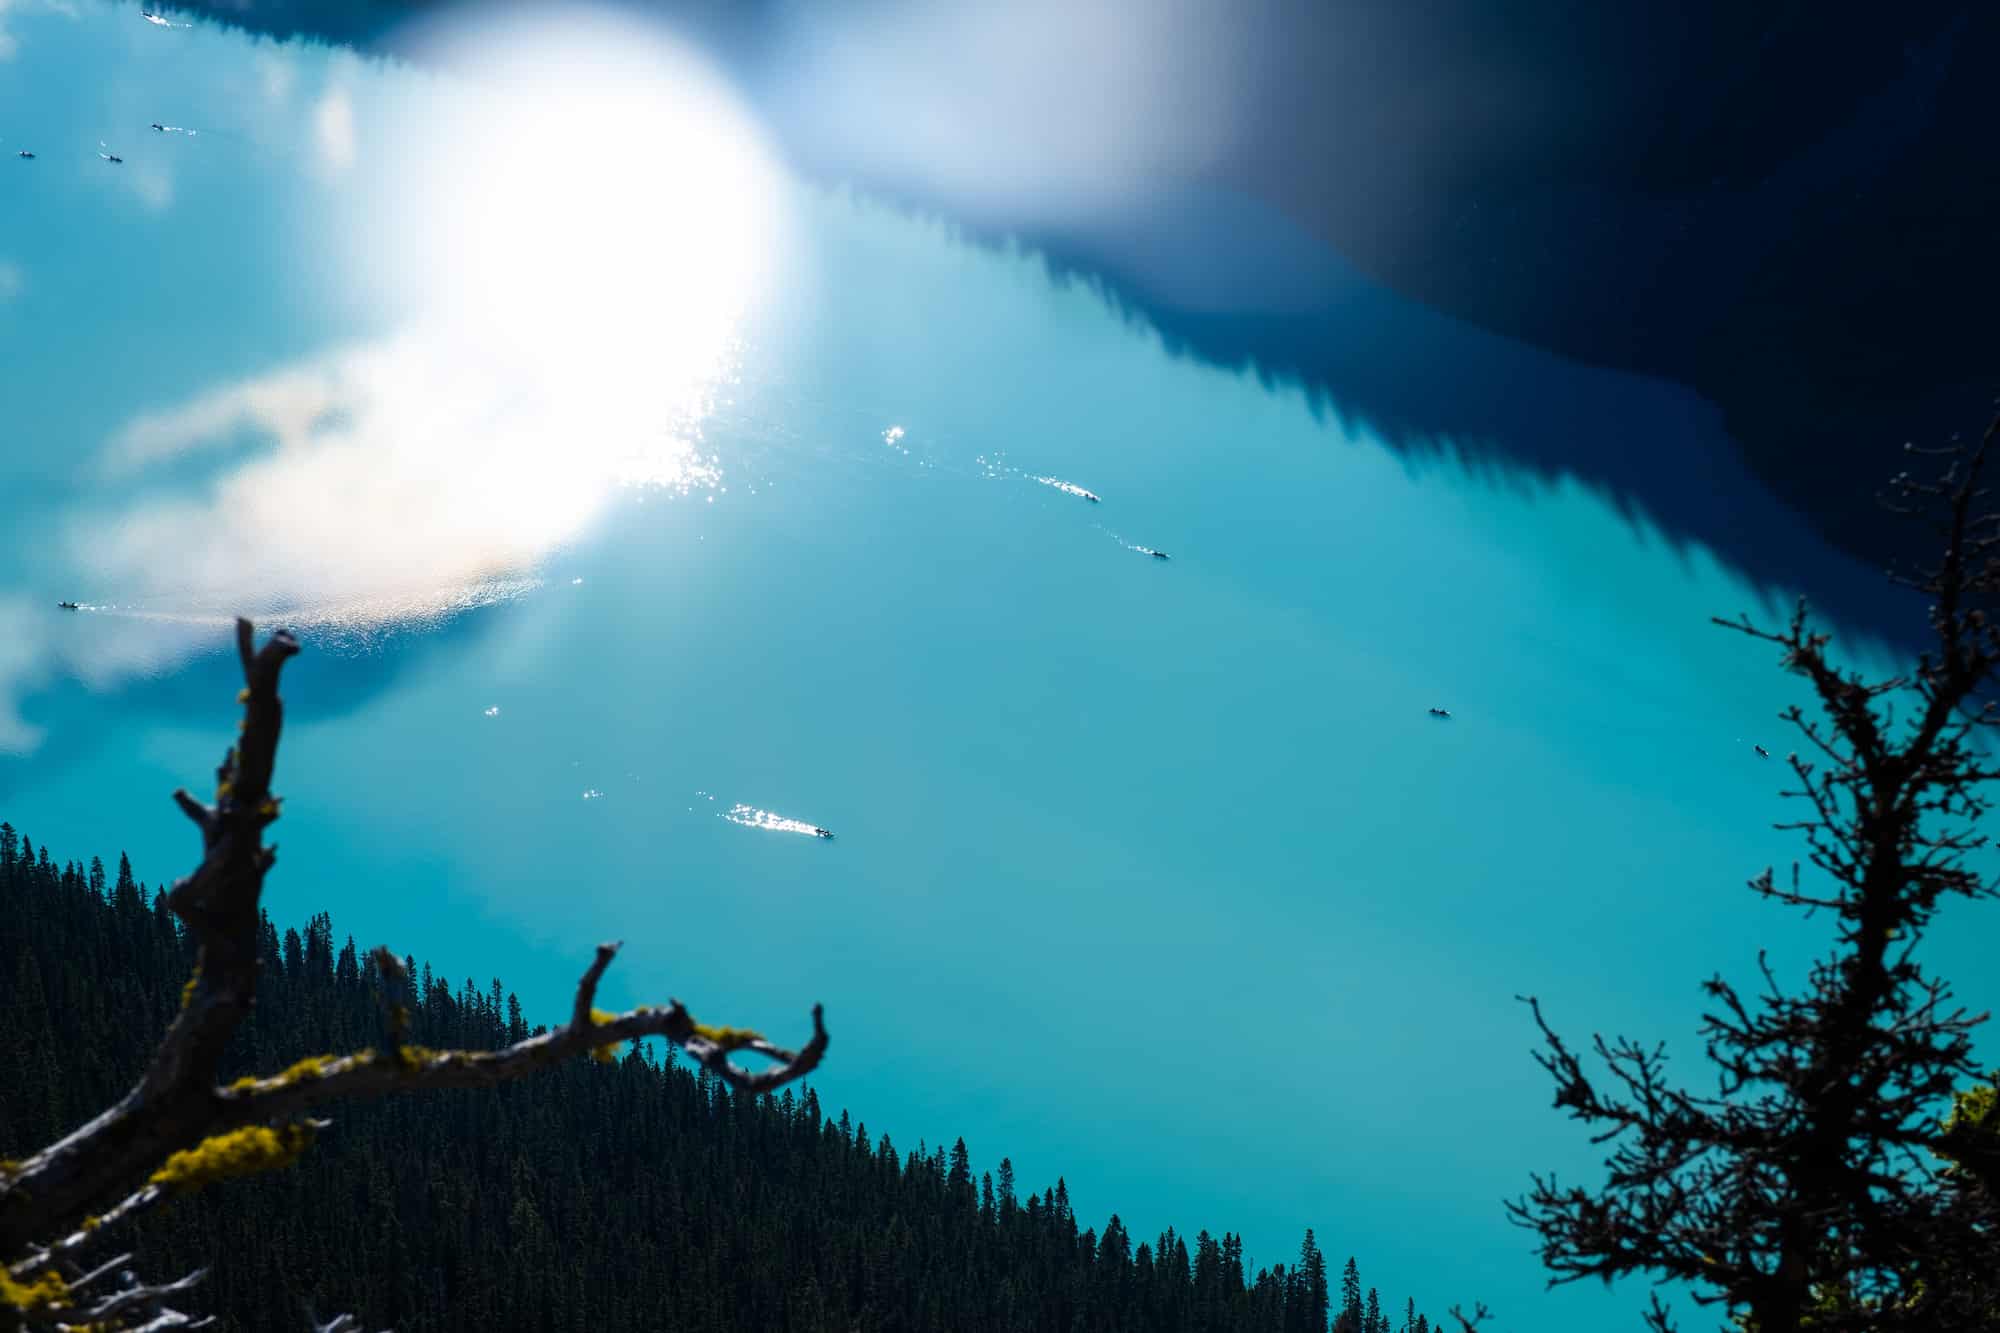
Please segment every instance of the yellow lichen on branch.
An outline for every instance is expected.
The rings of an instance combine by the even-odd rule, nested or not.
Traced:
[[[315,1055],[301,1059],[277,1075],[265,1077],[247,1076],[237,1079],[227,1089],[232,1092],[242,1092],[263,1084],[279,1086],[322,1077],[328,1072],[328,1066],[341,1057],[330,1055]],[[347,1058],[359,1064],[369,1063],[373,1058],[373,1051],[364,1051]]]
[[[439,1062],[451,1062],[463,1058],[467,1052],[455,1050],[442,1050],[411,1044],[403,1044],[396,1048],[397,1059],[403,1069],[410,1072],[417,1072],[429,1065]]]
[[[292,1124],[277,1128],[257,1125],[210,1137],[193,1148],[173,1154],[151,1177],[149,1182],[180,1192],[189,1192],[211,1183],[289,1166],[313,1142],[316,1131],[310,1124]]]
[[[190,1006],[201,977],[201,968],[198,962],[194,968],[190,977],[182,989],[180,1007],[183,1012]]]
[[[69,1301],[68,1285],[57,1271],[50,1270],[34,1282],[20,1282],[13,1279],[5,1267],[0,1265],[0,1306],[23,1312],[65,1306]]]
[[[1954,1106],[1945,1123],[1946,1131],[1963,1133],[1968,1135],[1986,1133],[2000,1134],[2000,1116],[1996,1116],[1996,1110],[2000,1110],[2000,1071],[1994,1071],[1991,1083],[1958,1092],[1954,1096]]]
[[[1954,1093],[1952,1110],[1943,1123],[1942,1143],[1934,1150],[1949,1164],[1947,1173],[1982,1181],[1988,1191],[2000,1196],[2000,1071],[1993,1071],[1987,1083]]]
[[[764,1040],[763,1035],[753,1030],[697,1023],[693,1025],[693,1032],[724,1051],[733,1051]]]
[[[617,1043],[594,1046],[590,1052],[591,1059],[602,1063],[614,1063],[617,1058]],[[589,1013],[593,1024],[607,1024],[616,1020],[617,1015],[600,1009],[592,1008]]]

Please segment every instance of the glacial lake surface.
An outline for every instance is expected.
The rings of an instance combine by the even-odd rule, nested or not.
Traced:
[[[1305,1227],[1395,1306],[1488,1302],[1503,1328],[1559,1333],[1635,1321],[1643,1286],[1544,1292],[1530,1239],[1501,1213],[1535,1170],[1594,1180],[1598,1154],[1551,1105],[1523,993],[1578,1043],[1595,1031],[1667,1039],[1698,1084],[1700,981],[1752,975],[1760,946],[1796,977],[1823,936],[1746,893],[1744,880],[1797,854],[1782,818],[1779,710],[1798,696],[1768,647],[1708,625],[1710,614],[1783,617],[1791,591],[1753,586],[1604,494],[1480,462],[1475,439],[1400,451],[1297,387],[1182,359],[1090,282],[1054,279],[1038,256],[966,242],[944,224],[792,179],[739,127],[673,106],[575,110],[577,134],[440,75],[89,3],[0,11],[0,814],[60,858],[129,855],[149,886],[189,870],[197,845],[167,794],[204,785],[235,728],[232,614],[300,627],[276,786],[287,798],[266,905],[282,929],[312,914],[483,986],[499,975],[538,1021],[558,1021],[596,941],[627,942],[604,993],[616,1006],[681,997],[699,1017],[801,1041],[821,1001],[833,1041],[815,1088],[904,1150],[966,1138],[978,1173],[1011,1156],[1024,1194],[1064,1178],[1081,1226],[1241,1233],[1252,1268],[1294,1260]],[[1425,351],[1379,371],[1434,386],[1498,377],[1548,434],[1729,458],[1714,411],[1675,386],[1585,369],[1468,329],[1328,265],[1357,340]],[[1992,912],[1952,906],[1928,956],[1976,1009],[1994,1003]],[[1742,475],[1714,465],[1747,512],[1797,527]],[[1245,208],[1242,245],[1278,244],[1280,224]],[[563,202],[607,180],[626,192],[604,208]]]

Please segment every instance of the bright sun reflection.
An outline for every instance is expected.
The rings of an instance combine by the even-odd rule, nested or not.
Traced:
[[[714,393],[731,375],[741,322],[758,295],[777,235],[779,177],[750,123],[718,80],[683,50],[634,20],[563,10],[557,19],[471,19],[444,35],[454,76],[416,84],[423,96],[354,100],[349,134],[352,278],[400,328],[136,418],[110,442],[101,464],[112,477],[138,474],[253,432],[271,447],[225,464],[201,497],[163,494],[78,543],[80,560],[106,599],[166,614],[258,605],[303,624],[358,631],[448,614],[532,586],[531,569],[553,550],[581,537],[620,485],[714,490],[721,470],[699,434]]]
[[[540,19],[478,11],[433,31],[452,76],[336,60],[315,111],[294,126],[313,162],[312,197],[329,210],[324,226],[300,229],[310,263],[330,242],[341,255],[342,299],[358,291],[379,322],[366,336],[151,406],[112,432],[94,462],[102,499],[67,515],[61,544],[95,639],[43,634],[26,603],[0,603],[0,690],[38,679],[57,662],[96,684],[165,669],[215,639],[224,618],[241,613],[363,648],[393,630],[418,629],[543,586],[538,569],[554,551],[583,538],[622,486],[718,493],[723,463],[701,443],[702,421],[734,372],[735,350],[781,240],[782,177],[728,89],[685,51],[639,22],[566,8]],[[0,749],[32,748],[37,736],[0,698]]]
[[[445,318],[540,362],[573,363],[576,372],[677,379],[714,368],[746,303],[753,297],[770,244],[774,189],[768,156],[726,87],[684,49],[632,19],[565,9],[559,16],[480,23],[446,39],[452,68],[475,71],[475,79],[425,107],[418,123],[403,128],[399,198],[385,218],[406,264],[399,266]]]
[[[753,126],[726,86],[681,46],[633,18],[565,8],[557,17],[472,18],[433,36],[455,72],[380,133],[389,197],[371,212],[354,258],[394,307],[410,312],[427,359],[449,361],[462,389],[476,382],[505,427],[453,436],[419,427],[407,433],[413,467],[453,473],[454,509],[475,535],[499,519],[511,530],[537,533],[542,547],[577,535],[616,483],[688,488],[717,483],[716,460],[700,451],[700,425],[717,385],[730,377],[742,319],[760,291],[777,234],[778,175]]]

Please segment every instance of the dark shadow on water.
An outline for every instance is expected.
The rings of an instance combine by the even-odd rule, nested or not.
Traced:
[[[40,745],[28,756],[0,755],[0,811],[20,793],[146,729],[169,724],[213,732],[216,762],[230,745],[239,712],[235,697],[243,681],[229,630],[217,627],[214,645],[162,672],[94,692],[72,678],[36,692],[23,710],[29,722],[46,729]],[[354,713],[443,658],[463,651],[493,631],[510,608],[503,603],[460,613],[421,632],[392,630],[361,651],[337,636],[300,632],[302,652],[286,669],[283,692],[288,721],[297,724],[339,719]],[[213,772],[205,768],[176,776],[177,781],[199,795],[213,785]],[[259,642],[281,622],[257,625]]]
[[[966,202],[927,194],[902,173],[861,169],[846,148],[798,152],[808,131],[769,106],[774,136],[800,172],[949,222],[969,242],[1038,251],[1056,279],[1088,281],[1131,318],[1156,329],[1173,355],[1301,387],[1318,410],[1365,426],[1392,447],[1422,458],[1446,440],[1457,455],[1541,482],[1572,476],[1683,546],[1698,542],[1760,587],[1801,589],[1843,630],[1914,644],[1907,602],[1879,580],[1879,566],[1909,542],[1872,511],[1871,493],[1901,466],[1900,440],[1975,428],[1993,391],[1973,302],[1936,297],[1937,315],[1885,331],[1966,249],[1991,181],[1943,191],[1967,151],[1975,51],[1993,20],[1953,4],[1923,5],[1898,19],[1910,32],[1894,41],[1791,17],[1765,31],[1720,2],[1689,9],[1679,85],[1616,63],[1652,57],[1651,19],[1593,16],[1568,38],[1528,23],[1497,33],[1491,14],[1411,20],[1412,69],[1480,54],[1533,71],[1553,61],[1576,77],[1551,113],[1589,141],[1509,142],[1517,172],[1468,159],[1449,187],[1409,196],[1392,244],[1358,212],[1348,173],[1392,168],[1395,149],[1335,113],[1368,90],[1311,92],[1314,50],[1338,62],[1339,10],[1271,8],[1269,42],[1291,34],[1304,65],[1279,52],[1254,151],[1193,191],[1157,182],[1120,217],[1064,226],[1024,213],[997,223]],[[261,3],[195,6],[215,21],[277,36],[308,35],[429,64],[439,58],[426,21],[451,5]],[[777,8],[763,0],[733,5],[625,0],[621,7],[664,21],[717,61],[761,106],[784,80]],[[1710,403],[1641,416],[1612,398],[1645,377],[1692,386]],[[1627,372],[1568,376],[1563,402],[1541,398],[1550,352]],[[1957,269],[1974,293],[1992,278],[1990,265]],[[1307,114],[1279,115],[1289,88]],[[1420,299],[1447,313],[1416,321]],[[1743,75],[1750,55],[1778,64]],[[1930,220],[1910,234],[1912,207]]]
[[[1571,479],[1613,506],[1638,534],[1663,538],[1684,560],[1699,546],[1768,594],[1764,607],[1715,607],[1716,613],[1781,616],[1791,609],[1768,598],[1801,591],[1817,615],[1844,637],[1875,640],[1901,655],[1919,650],[1927,637],[1920,602],[1877,569],[1836,548],[1749,471],[1717,408],[1679,385],[1580,365],[1417,305],[1367,280],[1265,215],[1206,202],[1178,212],[1164,206],[1146,214],[1144,238],[1101,231],[1097,237],[1054,237],[1038,254],[1053,283],[1085,285],[1133,325],[1156,331],[1166,352],[1178,358],[1254,377],[1271,392],[1300,392],[1318,418],[1369,432],[1416,463],[1445,458],[1491,486],[1527,492]],[[1231,246],[1285,255],[1288,301],[1313,303],[1305,310],[1191,308],[1170,298],[1200,261],[1215,261],[1199,280],[1203,296],[1226,287],[1232,300],[1273,283],[1267,272],[1229,281]],[[1856,491],[1870,494],[1910,463],[1899,449],[1884,447],[1874,470],[1855,476]],[[1018,237],[948,224],[955,235],[999,253],[1020,254]],[[1891,532],[1902,523],[1913,541],[1921,530],[1885,513],[1880,520]]]

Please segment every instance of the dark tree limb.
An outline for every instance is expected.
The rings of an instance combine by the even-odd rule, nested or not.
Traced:
[[[1477,1333],[1480,1325],[1491,1316],[1490,1310],[1482,1303],[1475,1302],[1474,1312],[1469,1315],[1465,1314],[1460,1306],[1456,1305],[1450,1307],[1447,1313],[1459,1325],[1460,1333]]]
[[[45,1247],[39,1249],[10,1265],[8,1271],[16,1280],[23,1280],[59,1261],[71,1261],[98,1237],[155,1205],[166,1197],[167,1191],[161,1186],[149,1183],[103,1214],[90,1220],[90,1224]]]
[[[195,1318],[166,1308],[165,1301],[193,1289],[206,1275],[206,1270],[198,1270],[176,1281],[160,1284],[143,1284],[127,1272],[128,1283],[113,1294],[62,1308],[44,1308],[31,1312],[25,1317],[30,1326],[53,1327],[120,1327],[135,1316],[147,1318],[140,1328],[198,1328],[213,1322],[212,1317]],[[79,1284],[71,1283],[71,1292],[75,1292]]]
[[[258,904],[270,856],[261,843],[261,830],[276,814],[268,788],[283,714],[277,690],[281,665],[299,650],[295,639],[281,630],[253,653],[249,621],[238,620],[237,639],[245,677],[243,734],[219,770],[215,806],[207,811],[183,791],[175,799],[196,821],[203,837],[203,857],[195,871],[172,887],[166,899],[198,941],[197,978],[187,1004],[168,1030],[139,1083],[125,1098],[62,1140],[29,1158],[0,1183],[0,1255],[18,1253],[42,1234],[76,1225],[91,1209],[136,1188],[169,1153],[196,1145],[211,1130],[215,1074],[230,1039],[255,999]]]
[[[732,1062],[723,1046],[706,1038],[680,1002],[594,1018],[590,1002],[598,978],[618,949],[604,944],[576,992],[582,1019],[499,1050],[437,1050],[401,1045],[392,1059],[371,1050],[345,1056],[304,1062],[281,1074],[263,1079],[246,1079],[217,1092],[216,1128],[225,1129],[291,1118],[332,1101],[351,1098],[373,1099],[402,1091],[495,1086],[618,1042],[657,1036],[673,1041],[732,1088],[745,1093],[763,1092],[804,1076],[818,1065],[828,1042],[819,1005],[813,1009],[814,1034],[805,1047],[794,1053],[760,1040],[749,1047],[780,1062],[773,1067],[753,1072]]]
[[[700,1025],[679,1001],[611,1015],[593,1008],[597,986],[621,946],[604,943],[579,982],[569,1024],[497,1051],[433,1051],[407,1044],[409,977],[386,948],[372,955],[383,986],[383,1038],[379,1049],[304,1059],[282,1074],[216,1086],[222,1054],[255,1000],[261,885],[276,856],[260,835],[279,815],[280,800],[269,790],[284,713],[277,689],[282,668],[299,644],[283,630],[256,647],[250,622],[238,619],[235,638],[244,677],[242,735],[220,764],[212,805],[178,790],[173,800],[201,834],[202,860],[165,897],[197,946],[197,962],[182,1007],[137,1083],[123,1099],[53,1145],[0,1170],[0,1262],[17,1284],[33,1279],[64,1296],[2,1311],[30,1325],[87,1324],[103,1328],[186,1329],[206,1324],[165,1304],[198,1282],[200,1273],[153,1287],[132,1278],[115,1294],[93,1299],[82,1293],[125,1257],[86,1272],[81,1252],[105,1233],[179,1189],[289,1161],[326,1122],[301,1119],[311,1109],[338,1099],[385,1097],[410,1090],[496,1086],[581,1055],[604,1054],[621,1041],[664,1036],[739,1093],[758,1094],[799,1078],[818,1066],[828,1043],[821,1007],[813,1006],[811,1039],[798,1052],[778,1047],[754,1032]],[[734,1050],[748,1050],[774,1061],[771,1067],[749,1070],[729,1059]],[[344,1314],[320,1329],[359,1329]]]

